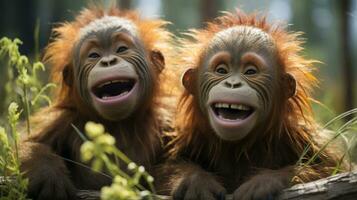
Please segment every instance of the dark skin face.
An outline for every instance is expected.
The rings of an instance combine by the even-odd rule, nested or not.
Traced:
[[[268,34],[256,28],[248,27],[233,27],[217,33],[213,38],[207,49],[204,53],[203,60],[197,70],[191,68],[184,74],[183,81],[184,86],[197,98],[202,112],[206,115],[213,130],[221,139],[229,141],[239,141],[246,137],[252,132],[260,128],[259,125],[270,117],[267,114],[271,112],[272,103],[276,97],[279,90],[278,80],[282,78],[289,97],[293,95],[295,91],[295,81],[292,76],[286,73],[280,74],[276,55],[276,51],[274,43]]]
[[[145,52],[141,41],[136,37],[136,33],[129,31],[122,27],[118,27],[95,31],[82,38],[75,48],[76,54],[74,62],[74,76],[78,90],[83,101],[85,102],[101,116],[105,119],[113,121],[119,121],[132,115],[139,108],[142,100],[148,99],[153,92],[153,79],[156,73],[155,69],[160,71],[164,65],[164,59],[160,52]],[[152,69],[151,64],[158,68]]]

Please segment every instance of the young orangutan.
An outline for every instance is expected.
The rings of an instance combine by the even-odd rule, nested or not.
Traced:
[[[165,105],[159,100],[162,94],[161,86],[163,79],[165,62],[163,54],[169,49],[167,43],[172,35],[163,27],[168,23],[161,20],[148,20],[140,18],[138,14],[132,11],[122,11],[112,7],[107,11],[99,7],[92,7],[83,10],[74,21],[64,23],[54,29],[55,39],[48,45],[43,59],[52,65],[53,82],[58,83],[58,94],[53,105],[46,109],[35,117],[39,127],[37,132],[26,139],[22,146],[21,158],[23,171],[29,179],[29,197],[37,199],[75,199],[76,189],[98,190],[103,186],[111,183],[111,178],[102,175],[69,161],[80,162],[80,147],[83,142],[72,126],[76,126],[83,132],[84,124],[88,121],[94,121],[103,124],[108,132],[116,138],[118,147],[135,162],[144,166],[150,174],[153,165],[160,161],[161,149],[160,135],[165,127],[164,122],[166,116],[160,111],[165,111]]]
[[[302,169],[296,164],[307,148],[303,161],[309,160],[321,147],[320,142],[315,140],[317,135],[318,127],[313,118],[309,101],[311,91],[318,81],[311,73],[315,61],[306,59],[300,55],[303,48],[298,33],[288,32],[281,26],[268,23],[264,17],[248,15],[238,11],[234,13],[228,13],[209,24],[205,29],[192,31],[188,34],[193,39],[183,39],[179,65],[190,68],[183,75],[182,82],[185,88],[178,109],[177,135],[170,145],[170,161],[162,169],[172,173],[158,182],[159,191],[172,194],[175,200],[186,199],[224,199],[226,192],[233,193],[234,200],[270,199],[291,184],[319,179],[330,175],[338,162],[336,156],[324,149],[310,165]]]

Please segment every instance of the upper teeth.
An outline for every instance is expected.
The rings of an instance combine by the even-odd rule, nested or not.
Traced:
[[[228,108],[242,110],[250,110],[250,107],[245,105],[239,104],[235,104],[221,103],[218,103],[214,104],[214,107],[217,108]]]
[[[108,81],[103,83],[98,86],[99,88],[104,86],[107,85],[114,83],[119,83],[117,82],[124,83],[129,82],[129,80],[122,79],[124,80],[116,80]]]

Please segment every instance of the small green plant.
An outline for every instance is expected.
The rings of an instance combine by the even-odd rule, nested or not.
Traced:
[[[19,152],[18,148],[20,135],[17,129],[17,124],[20,119],[25,119],[27,134],[31,133],[30,115],[44,105],[44,101],[51,105],[51,100],[46,94],[50,88],[56,86],[51,83],[43,85],[38,77],[38,73],[45,70],[44,65],[40,62],[30,63],[29,59],[25,56],[20,54],[19,47],[22,43],[19,39],[12,40],[5,37],[0,40],[0,58],[7,58],[7,82],[5,86],[5,104],[10,104],[7,115],[8,120],[5,123],[6,127],[0,127],[0,176],[1,180],[0,191],[0,200],[26,199],[26,193],[28,182],[24,177],[20,170]],[[107,169],[114,181],[112,185],[107,187],[103,187],[101,191],[101,197],[103,200],[130,199],[140,199],[145,197],[147,199],[153,199],[152,195],[154,192],[153,183],[153,177],[148,174],[143,166],[138,166],[134,163],[123,153],[115,147],[115,139],[109,134],[104,132],[104,126],[93,123],[88,123],[85,128],[90,141],[82,134],[80,134],[85,141],[81,148],[82,160],[86,162],[92,162],[92,168],[96,171],[101,171],[104,166]],[[127,174],[119,168],[121,162],[128,166],[131,175]],[[141,180],[145,180],[149,186],[151,191],[146,190],[140,183]],[[113,162],[109,157],[114,155],[115,159]],[[38,53],[36,53],[36,61],[38,58]],[[19,104],[11,101],[19,101]],[[4,115],[0,117],[4,118]]]
[[[4,128],[0,126],[0,174],[3,178],[3,183],[0,187],[0,200],[14,200],[16,199],[21,200],[26,199],[26,193],[27,189],[28,181],[23,175],[20,170],[20,165],[18,149],[19,134],[16,128],[21,112],[22,111],[18,111],[18,105],[14,102],[9,105],[8,111],[8,122],[10,126],[10,132],[9,137]]]
[[[153,199],[152,193],[155,193],[153,185],[154,178],[146,172],[144,166],[138,166],[128,158],[125,154],[115,147],[115,140],[113,136],[105,132],[104,128],[101,124],[97,124],[89,121],[85,126],[86,135],[88,136],[88,139],[76,129],[77,131],[85,141],[81,147],[81,159],[85,162],[91,162],[92,169],[96,171],[101,171],[105,165],[105,167],[112,177],[114,177],[114,180],[111,186],[106,186],[101,189],[101,200],[115,200],[138,199],[146,198],[147,199]],[[129,175],[119,168],[122,161],[133,175]],[[151,191],[146,190],[139,182],[144,179],[149,186]],[[114,161],[109,158],[114,156]]]
[[[23,43],[18,39],[11,40],[11,39],[5,37],[0,40],[0,58],[6,58],[7,62],[7,73],[3,78],[7,77],[7,81],[5,85],[5,94],[0,94],[6,96],[5,104],[10,106],[8,108],[8,113],[3,113],[0,119],[4,123],[5,127],[0,127],[0,176],[1,180],[0,191],[0,200],[9,200],[26,199],[26,193],[28,182],[20,171],[19,146],[20,135],[17,129],[19,119],[25,119],[27,134],[29,135],[31,131],[30,118],[31,113],[35,112],[39,108],[45,104],[42,102],[52,103],[46,93],[48,89],[56,85],[49,83],[43,86],[38,76],[38,72],[46,70],[44,66],[41,62],[30,63],[29,58],[19,53],[19,45]],[[7,120],[3,121],[6,117],[7,115]]]
[[[30,118],[31,113],[42,105],[40,101],[46,101],[49,105],[51,102],[50,98],[46,94],[47,90],[56,85],[49,83],[43,86],[41,82],[38,77],[39,71],[45,71],[45,66],[41,62],[37,61],[35,63],[31,63],[27,57],[20,54],[19,50],[19,46],[23,42],[17,38],[13,40],[5,37],[0,40],[0,57],[6,57],[8,61],[7,74],[8,81],[5,86],[5,95],[6,97],[5,104],[8,105],[10,101],[20,99],[20,104],[24,111],[26,123],[27,131],[29,135],[31,131]]]
[[[350,162],[349,164],[351,169],[352,163],[351,155],[353,148],[356,143],[357,123],[357,108],[351,110],[341,114],[335,117],[326,123],[322,128],[322,130],[330,129],[331,138],[323,144],[321,148],[308,160],[304,161],[304,158],[309,151],[311,146],[305,147],[304,151],[298,160],[297,165],[302,166],[301,170],[305,166],[310,166],[326,148],[339,138],[341,138],[345,145],[345,149],[338,162],[334,170],[331,175],[334,175],[340,172],[342,164],[346,160]],[[346,118],[348,116],[355,116],[346,122],[341,124],[341,120]]]

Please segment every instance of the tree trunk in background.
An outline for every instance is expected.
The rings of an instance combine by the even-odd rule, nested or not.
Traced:
[[[351,51],[352,45],[351,47],[352,42],[350,22],[350,16],[351,12],[350,10],[351,4],[351,0],[339,0],[339,11],[341,22],[340,28],[341,38],[341,51],[342,61],[341,65],[342,65],[344,85],[343,87],[344,95],[344,111],[350,110],[355,106],[353,105],[354,99],[354,89],[353,91],[354,77],[352,59]],[[345,119],[348,120],[352,118],[352,115]]]
[[[217,17],[219,6],[219,1],[215,0],[200,0],[201,16],[201,25],[205,26],[203,24],[209,21],[210,21],[216,17]]]
[[[131,9],[132,1],[133,0],[118,0],[119,6],[121,9]]]

